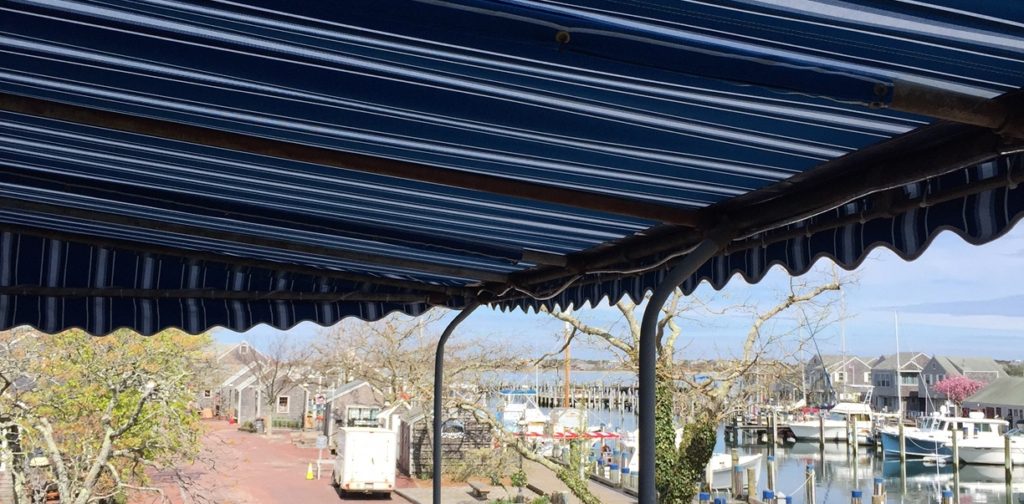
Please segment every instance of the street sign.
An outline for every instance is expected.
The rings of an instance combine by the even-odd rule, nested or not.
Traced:
[[[319,449],[325,449],[327,448],[328,438],[326,435],[318,435],[316,442],[316,448]]]
[[[316,394],[315,397],[315,404],[318,405],[324,405],[326,402],[326,398],[324,394]]]

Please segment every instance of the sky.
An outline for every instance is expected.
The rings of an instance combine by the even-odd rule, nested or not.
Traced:
[[[846,311],[845,322],[832,324],[814,337],[821,353],[840,353],[844,339],[847,354],[870,357],[896,352],[896,320],[898,316],[900,350],[963,356],[988,356],[1001,359],[1024,359],[1024,225],[1001,238],[983,246],[972,246],[951,232],[942,232],[919,259],[908,263],[885,248],[875,249],[857,270],[843,273],[851,283],[843,288]],[[509,313],[480,308],[463,323],[453,337],[478,337],[535,356],[559,348],[563,324],[549,316],[517,311]],[[699,359],[736,356],[753,319],[749,312],[718,314],[699,314],[683,322],[682,357]],[[777,266],[758,284],[750,285],[737,275],[720,293],[703,283],[692,295],[717,307],[745,304],[765,308],[780,299],[790,282],[789,274]],[[605,304],[576,310],[579,317],[591,324],[622,329],[617,310]],[[218,328],[214,336],[225,343],[246,339],[258,345],[283,332],[263,325],[241,334]],[[594,359],[613,358],[613,354],[597,344],[573,346],[573,357]],[[304,341],[316,338],[323,328],[306,322],[286,331],[288,336]],[[783,332],[798,319],[792,313],[767,326],[769,331]],[[832,269],[832,262],[824,258],[816,266],[819,275],[801,278],[813,282]],[[434,329],[438,334],[453,314],[448,314]]]

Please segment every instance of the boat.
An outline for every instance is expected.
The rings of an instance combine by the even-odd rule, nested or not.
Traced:
[[[733,472],[732,457],[731,453],[713,453],[705,469],[705,474],[711,472],[711,490],[723,490],[732,488],[732,476]],[[627,466],[631,474],[637,474],[639,470],[639,463],[637,439],[637,430],[622,439],[622,454],[629,459]],[[747,483],[747,468],[755,468],[754,478],[756,482],[760,480],[763,455],[762,453],[739,455],[738,465],[741,469],[741,484],[745,487]],[[681,437],[681,429],[677,429],[676,438],[677,445]]]
[[[544,433],[548,418],[537,405],[537,392],[533,389],[506,389],[499,392],[503,400],[498,419],[506,431],[530,435],[536,434],[540,435]]]
[[[830,409],[827,416],[822,419],[816,418],[808,420],[790,422],[788,426],[798,441],[815,441],[821,439],[822,429],[824,433],[824,439],[828,441],[845,442],[846,438],[849,419],[853,419],[858,444],[867,444],[871,442],[872,422],[873,412],[868,404],[848,402],[840,402]]]
[[[553,434],[565,432],[578,432],[587,428],[587,415],[586,411],[574,408],[555,408],[550,411],[548,422],[550,426],[550,432]]]
[[[730,489],[732,486],[732,474],[734,470],[732,464],[732,456],[728,453],[713,453],[711,458],[706,468],[706,474],[709,469],[712,475],[711,486],[712,490],[717,490]],[[746,474],[746,470],[749,466],[755,468],[755,481],[759,481],[762,462],[762,454],[759,453],[750,455],[740,455],[738,465],[742,470],[742,486],[747,486]]]
[[[1002,434],[1008,424],[1005,420],[995,419],[986,419],[981,412],[971,412],[968,417],[945,416],[941,413],[937,413],[923,419],[918,427],[904,427],[905,453],[907,457],[927,457],[948,458],[952,457],[952,430],[959,430],[965,433],[963,440],[997,440],[1002,444]],[[884,453],[898,455],[900,451],[898,426],[894,427],[880,428],[878,433],[881,438]]]
[[[1004,436],[981,435],[983,436],[966,437],[962,440],[958,440],[959,459],[968,464],[980,464],[1001,465],[1005,464],[1005,441]],[[1012,463],[1018,466],[1024,463],[1024,433],[1018,430],[1011,430],[1004,435],[1010,439],[1010,451]]]

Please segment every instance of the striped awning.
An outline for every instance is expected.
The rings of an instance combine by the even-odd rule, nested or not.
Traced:
[[[719,287],[737,273],[754,282],[776,263],[799,275],[821,256],[852,269],[872,247],[885,246],[912,260],[944,229],[976,244],[1004,234],[1024,211],[1023,174],[1024,5],[1018,2],[806,1],[593,0],[577,3],[531,0],[285,2],[73,0],[8,0],[0,9],[0,328],[29,324],[49,332],[77,326],[99,335],[126,326],[148,334],[173,325],[195,333],[218,325],[241,331],[261,322],[284,329],[306,319],[325,325],[353,315],[371,321],[395,311],[416,315],[434,305],[460,308],[475,300],[506,308],[580,304],[627,295],[639,299],[661,279],[666,265],[715,229],[729,228],[731,243],[683,286],[688,292],[704,279]]]

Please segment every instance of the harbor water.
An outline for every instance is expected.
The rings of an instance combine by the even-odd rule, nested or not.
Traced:
[[[886,503],[927,504],[940,503],[942,491],[948,489],[960,494],[960,504],[1024,504],[1024,467],[1016,467],[1012,473],[1011,485],[1006,485],[1004,468],[1000,466],[962,465],[957,476],[951,463],[939,465],[909,458],[903,471],[897,457],[886,458],[869,446],[859,446],[855,456],[845,443],[825,443],[823,448],[816,442],[798,442],[775,447],[776,478],[775,493],[779,495],[792,495],[794,504],[806,503],[806,470],[809,464],[814,466],[816,504],[851,504],[851,491],[858,490],[863,492],[865,503],[869,503],[875,478],[883,478],[886,491]],[[587,410],[590,426],[601,426],[610,431],[629,432],[636,428],[636,418],[633,414],[604,410]],[[736,446],[741,455],[762,454],[758,494],[767,489],[768,457],[771,452],[768,445]],[[719,430],[715,451],[729,453],[732,448],[725,443],[724,427]],[[546,415],[549,409],[542,408]]]
[[[1000,466],[961,465],[958,475],[954,473],[953,464],[937,465],[909,458],[903,471],[898,459],[885,458],[866,445],[859,447],[855,456],[846,444],[826,443],[822,449],[817,442],[799,442],[791,445],[776,447],[775,454],[777,473],[776,493],[793,495],[793,503],[806,502],[804,485],[806,480],[805,473],[808,464],[814,467],[816,479],[816,502],[826,504],[850,504],[852,490],[863,490],[864,502],[870,502],[874,478],[884,478],[887,502],[912,504],[939,503],[942,490],[949,489],[960,495],[959,503],[995,503],[1024,504],[1024,468],[1014,468],[1011,485],[1006,485],[1004,468]],[[739,447],[740,453],[763,453],[762,477],[758,484],[759,490],[765,489],[769,448],[763,445]],[[721,440],[716,451],[728,451]]]
[[[872,488],[876,478],[883,478],[887,503],[916,504],[940,503],[943,490],[950,490],[960,497],[953,501],[965,504],[1024,504],[1024,467],[1015,467],[1011,474],[1011,483],[1007,484],[1004,466],[970,465],[964,463],[956,473],[952,463],[936,464],[910,458],[902,468],[899,460],[891,456],[887,458],[869,446],[859,446],[855,454],[845,443],[826,442],[823,447],[816,442],[797,442],[778,446],[774,451],[776,470],[775,495],[791,495],[795,504],[806,503],[806,471],[809,465],[814,467],[816,504],[851,504],[851,491],[862,490],[864,504],[872,502]],[[632,411],[597,409],[587,409],[588,424],[606,431],[627,433],[636,429],[637,419]],[[768,457],[772,453],[766,444],[736,446],[741,455],[762,454],[760,475],[757,485],[757,496],[767,489]],[[604,383],[629,383],[629,373],[593,372],[596,378]],[[719,431],[715,452],[729,453],[732,448],[725,443],[724,426]],[[549,382],[556,374],[550,371],[539,376],[520,377],[521,381]],[[551,408],[540,408],[546,416]],[[500,407],[496,400],[491,406]]]

